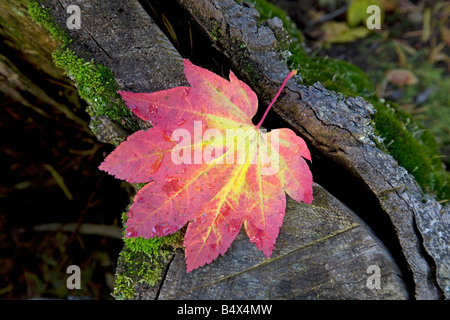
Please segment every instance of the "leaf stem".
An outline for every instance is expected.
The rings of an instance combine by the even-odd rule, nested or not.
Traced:
[[[256,127],[259,129],[268,113],[274,103],[285,86],[288,80],[293,76],[297,74],[297,70],[292,70],[287,76],[281,86],[279,90],[267,108],[262,118]]]

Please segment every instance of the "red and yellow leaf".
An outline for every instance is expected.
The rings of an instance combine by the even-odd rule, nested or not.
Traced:
[[[256,127],[251,120],[257,110],[257,98],[254,92],[230,71],[230,82],[184,59],[186,77],[192,87],[180,87],[152,93],[119,92],[129,107],[137,116],[152,123],[153,128],[134,133],[105,159],[99,168],[117,177],[132,182],[149,182],[136,195],[128,213],[126,237],[144,237],[165,236],[178,230],[188,223],[184,241],[187,272],[212,261],[226,252],[243,225],[250,239],[267,257],[271,255],[284,217],[286,202],[285,192],[297,201],[312,202],[312,175],[304,158],[310,160],[310,154],[304,141],[289,129],[277,129],[267,133],[259,129],[262,121]]]

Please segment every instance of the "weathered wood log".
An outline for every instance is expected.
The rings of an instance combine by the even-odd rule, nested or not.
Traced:
[[[188,274],[185,270],[184,255],[180,249],[169,266],[164,282],[158,292],[158,299],[386,299],[404,299],[408,297],[401,275],[391,256],[371,233],[367,226],[352,212],[320,186],[314,185],[314,200],[312,205],[300,204],[289,198],[285,217],[273,255],[268,259],[251,243],[243,230],[225,255],[211,264],[195,270]],[[379,284],[375,283],[371,277],[375,269],[380,272]]]
[[[450,212],[433,199],[422,202],[423,194],[411,175],[398,165],[394,159],[377,148],[375,142],[377,138],[370,123],[373,106],[360,98],[345,98],[341,95],[327,90],[319,83],[312,87],[291,82],[274,108],[286,124],[291,127],[309,143],[315,156],[356,178],[360,186],[366,188],[378,207],[379,212],[390,219],[385,228],[392,230],[401,252],[395,252],[394,260],[404,265],[400,273],[384,247],[352,213],[319,186],[315,188],[315,206],[309,207],[289,202],[290,206],[274,255],[270,260],[264,260],[242,235],[225,256],[210,265],[186,275],[181,252],[176,254],[163,280],[150,291],[147,286],[137,284],[138,297],[153,298],[288,298],[323,298],[400,299],[405,298],[438,299],[442,291],[447,297],[450,291],[448,272],[450,263],[448,248],[450,236],[448,227]],[[82,29],[68,31],[74,40],[70,48],[81,56],[107,66],[113,71],[116,80],[122,90],[138,92],[151,92],[186,84],[182,71],[181,57],[137,1],[85,1],[77,1],[82,11]],[[262,24],[258,23],[259,13],[250,6],[238,4],[230,0],[179,0],[179,4],[204,33],[210,37],[211,45],[224,57],[236,73],[246,80],[259,96],[261,105],[267,104],[289,71],[277,45],[286,35],[276,19]],[[65,28],[67,16],[65,9],[71,1],[45,0],[60,27]],[[382,290],[371,290],[366,287],[367,269],[371,265],[380,266],[382,275]],[[404,292],[404,283],[397,277],[401,272],[405,281],[413,284],[409,294]],[[255,288],[252,295],[243,296],[242,288],[247,285]],[[272,271],[280,268],[280,262],[286,275],[274,276]],[[342,260],[331,259],[329,254],[337,254]],[[206,296],[206,288],[216,294]],[[329,199],[321,203],[321,196]],[[212,276],[202,280],[207,273]]]

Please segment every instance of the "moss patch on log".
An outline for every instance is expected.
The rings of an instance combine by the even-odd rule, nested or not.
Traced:
[[[72,41],[70,35],[57,24],[56,24],[51,16],[50,12],[51,12],[50,8],[46,8],[41,5],[41,1],[37,0],[28,0],[28,14],[32,17],[34,21],[46,29],[54,39],[55,39],[66,45],[70,44]]]
[[[110,69],[100,64],[91,61],[87,61],[80,57],[71,49],[72,39],[69,34],[58,25],[51,16],[51,9],[43,6],[39,0],[28,0],[28,13],[37,23],[43,27],[57,40],[61,43],[60,47],[55,50],[52,55],[54,61],[57,67],[62,68],[75,84],[78,90],[80,97],[88,103],[88,107],[87,111],[91,117],[98,116],[106,116],[118,124],[124,129],[130,132],[138,131],[139,127],[131,112],[126,106],[118,93],[119,88]],[[98,129],[93,121],[90,126],[95,135]]]
[[[157,237],[146,239],[141,237],[135,238],[124,238],[124,247],[119,256],[118,263],[118,269],[116,273],[116,280],[113,295],[116,299],[122,300],[127,299],[133,299],[135,296],[135,287],[136,283],[144,283],[154,287],[162,278],[166,263],[172,256],[176,247],[180,247],[183,240],[183,233],[179,231],[171,235],[164,237]],[[124,226],[127,219],[125,212],[122,217]]]
[[[124,106],[121,98],[117,92],[119,89],[116,83],[113,75],[110,69],[102,65],[94,63],[92,60],[88,62],[83,59],[78,57],[73,51],[64,45],[53,52],[53,58],[56,66],[63,68],[76,85],[81,98],[88,102],[89,107],[87,111],[91,117],[102,115],[108,116],[112,120],[119,124],[123,128],[130,131],[136,131],[138,127],[132,117],[130,110]],[[91,127],[96,134],[95,127]]]

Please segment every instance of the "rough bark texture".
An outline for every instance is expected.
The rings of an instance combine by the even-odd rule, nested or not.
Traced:
[[[240,298],[369,299],[438,299],[442,293],[449,299],[450,289],[449,269],[450,261],[448,246],[450,241],[449,208],[444,208],[432,198],[422,203],[423,193],[410,174],[396,163],[394,159],[377,148],[375,135],[370,123],[373,106],[360,98],[347,98],[323,88],[320,82],[310,87],[291,82],[274,108],[284,121],[309,143],[314,153],[355,177],[376,199],[382,213],[388,217],[390,222],[386,227],[394,230],[401,252],[395,259],[405,261],[406,267],[411,273],[412,295],[405,294],[397,268],[384,248],[352,213],[319,186],[315,188],[315,204],[311,207],[290,202],[282,232],[277,242],[276,251],[270,260],[266,260],[242,235],[224,257],[210,265],[186,275],[182,253],[176,254],[159,289],[150,294],[145,285],[138,285],[138,297],[167,299],[182,298]],[[79,55],[110,67],[121,90],[150,92],[186,84],[182,71],[181,57],[136,0],[121,1],[77,1],[82,10],[83,28],[69,31],[74,40],[73,48]],[[287,37],[277,18],[258,25],[259,13],[254,9],[229,0],[178,0],[180,4],[210,39],[212,44],[239,73],[260,97],[260,105],[266,105],[275,94],[285,76],[289,71],[278,47],[278,41]],[[371,264],[381,267],[382,281],[381,290],[371,290],[366,287],[367,269]],[[67,16],[65,9],[71,1],[46,0],[46,4],[54,7],[53,14],[64,29]]]
[[[81,11],[82,27],[78,29],[68,30],[65,23],[70,15],[64,10],[74,2],[66,0],[45,1],[48,6],[53,8],[54,16],[61,27],[68,31],[73,40],[73,49],[82,57],[88,61],[91,59],[110,68],[113,72],[119,86],[122,90],[140,92],[157,91],[187,84],[184,75],[181,57],[161,31],[140,5],[137,1],[128,0],[122,1],[76,1]]]

